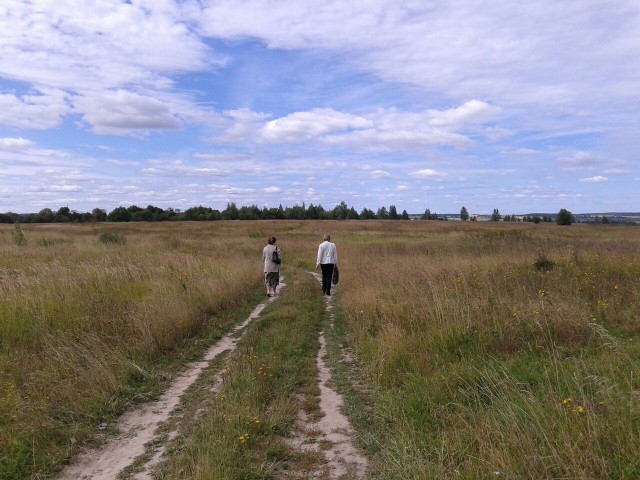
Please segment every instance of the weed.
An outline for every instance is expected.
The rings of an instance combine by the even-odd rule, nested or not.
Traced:
[[[540,252],[537,257],[533,263],[536,270],[543,272],[547,272],[552,270],[555,266],[554,262],[547,257],[544,253]]]
[[[15,245],[20,246],[24,246],[28,243],[25,236],[20,225],[21,224],[15,223],[12,232],[12,238]]]
[[[115,232],[102,232],[98,238],[99,242],[105,244],[109,244],[124,245],[126,242],[125,238],[122,234]]]

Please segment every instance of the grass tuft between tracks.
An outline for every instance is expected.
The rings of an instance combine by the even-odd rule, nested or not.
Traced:
[[[200,391],[187,401],[185,408],[196,410],[195,421],[182,423],[186,428],[172,447],[172,455],[156,477],[164,479],[227,479],[252,479],[271,478],[277,469],[286,468],[288,450],[282,439],[290,431],[306,395],[314,393],[316,373],[316,357],[318,346],[318,333],[323,312],[323,303],[316,280],[305,271],[286,271],[288,285],[277,301],[269,305],[258,318],[251,323],[246,334],[222,371],[222,383],[216,392],[201,385]]]

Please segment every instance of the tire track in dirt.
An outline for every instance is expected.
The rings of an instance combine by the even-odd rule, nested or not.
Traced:
[[[319,421],[315,422],[310,420],[304,411],[300,411],[296,425],[294,437],[286,441],[290,448],[297,452],[313,452],[323,455],[326,462],[321,468],[315,471],[295,472],[287,472],[283,478],[331,479],[366,479],[369,462],[362,452],[355,445],[356,431],[341,410],[344,403],[342,396],[330,387],[331,372],[326,362],[327,352],[327,345],[324,330],[319,335],[320,346],[316,360],[318,372],[317,379],[320,392],[319,406],[323,416]],[[332,296],[325,296],[325,308],[329,315],[329,328],[334,328],[334,320]],[[317,279],[321,280],[318,274],[312,273]]]
[[[136,467],[137,472],[131,477],[137,480],[152,480],[152,471],[160,462],[168,444],[177,432],[160,433],[159,429],[168,422],[172,413],[179,408],[183,394],[196,382],[206,367],[224,352],[232,353],[245,332],[248,325],[259,316],[268,303],[278,299],[277,295],[258,305],[244,321],[208,349],[201,361],[189,364],[187,369],[176,377],[166,391],[155,401],[126,412],[118,419],[116,427],[118,433],[113,437],[106,439],[106,443],[99,448],[86,451],[78,455],[69,466],[65,468],[57,478],[61,480],[114,480],[126,469],[130,468],[141,458],[149,453],[147,447],[150,442],[158,443],[152,457]],[[278,293],[287,285],[282,280],[276,292]]]

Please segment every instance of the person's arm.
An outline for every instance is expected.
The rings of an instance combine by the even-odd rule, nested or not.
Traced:
[[[317,258],[316,265],[316,269],[318,269],[321,262],[322,252],[322,244],[320,244],[318,248]]]

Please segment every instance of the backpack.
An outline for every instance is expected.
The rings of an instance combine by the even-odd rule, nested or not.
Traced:
[[[278,248],[277,248],[273,251],[272,256],[272,262],[278,264],[282,263],[281,262],[280,252]]]

